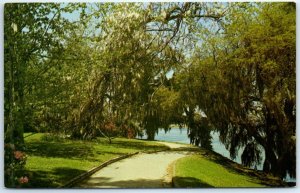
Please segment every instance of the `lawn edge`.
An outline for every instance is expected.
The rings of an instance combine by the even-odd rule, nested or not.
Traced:
[[[178,179],[177,181],[175,177],[176,175],[176,164],[179,159],[175,160],[172,166],[172,171],[171,169],[172,173],[172,187],[175,188],[187,188],[185,187],[181,187],[178,183]],[[191,156],[189,155],[184,157],[183,158],[189,157],[187,156]]]
[[[106,167],[106,166],[118,161],[124,159],[138,154],[142,152],[135,152],[133,153],[132,153],[120,156],[107,161],[98,166],[95,167],[91,169],[86,172],[79,175],[70,180],[66,183],[65,184],[58,187],[59,188],[69,188],[76,184],[77,183],[85,178],[86,178],[91,175],[103,168]]]
[[[263,184],[263,183],[261,184],[266,186],[264,187],[250,187],[252,186],[246,187],[213,187],[213,189],[216,188],[245,188],[256,189],[275,188],[287,188],[296,187],[296,184],[290,183],[290,184],[286,182],[282,181],[281,182],[277,182],[281,184],[280,185],[276,184]],[[176,163],[180,160],[188,157],[193,155],[193,154],[180,158],[176,160],[175,160],[172,166],[173,167],[171,171],[172,171],[172,186],[173,188],[186,189],[191,189],[189,188],[195,189],[204,188],[204,189],[209,187],[184,187],[180,185],[179,180],[175,178],[176,176]],[[229,159],[218,153],[213,151],[209,151],[209,152],[226,159],[226,160],[245,168],[245,169],[256,172],[262,172],[260,171],[255,171],[252,169],[247,168],[238,163],[235,162]],[[257,179],[261,180],[261,178],[262,177],[251,174],[246,174],[249,176],[259,178]],[[195,155],[197,155],[198,154],[194,154]],[[200,153],[199,155],[201,155]],[[206,159],[205,157],[204,159]]]
[[[77,183],[90,176],[96,172],[109,165],[116,162],[121,160],[124,159],[128,158],[141,153],[145,153],[149,154],[161,152],[166,151],[170,151],[170,148],[167,148],[163,150],[141,151],[139,151],[137,152],[131,153],[114,158],[105,162],[100,165],[93,168],[84,173],[81,174],[68,181],[68,182],[63,185],[62,185],[57,188],[70,188]]]

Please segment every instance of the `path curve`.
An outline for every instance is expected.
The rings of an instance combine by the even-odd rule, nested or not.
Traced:
[[[187,144],[175,143],[162,141],[158,141],[158,143],[165,145],[172,149],[186,148],[190,148],[194,147],[194,146]]]
[[[191,153],[187,151],[163,151],[165,152],[149,153],[141,153],[126,159],[124,159],[109,165],[106,167],[95,173],[85,180],[76,185],[76,187],[81,188],[155,188],[170,187],[171,179],[167,171],[169,166],[176,160],[186,156]],[[168,146],[173,149],[185,147],[191,147],[188,145],[171,143],[167,142],[158,142]]]

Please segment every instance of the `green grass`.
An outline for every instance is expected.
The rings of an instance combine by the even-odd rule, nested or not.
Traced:
[[[57,187],[64,184],[71,179],[106,161],[122,155],[139,151],[163,150],[168,148],[161,144],[154,142],[132,139],[116,138],[112,140],[112,144],[109,144],[106,139],[100,138],[91,142],[78,140],[69,140],[65,139],[55,140],[52,141],[45,137],[45,134],[38,133],[33,135],[26,133],[25,141],[27,150],[26,151],[27,157],[26,170],[30,180],[29,187],[43,188],[52,187]]]
[[[267,175],[263,173],[248,169],[227,160],[222,156],[205,153],[205,156],[200,154],[194,155],[179,159],[175,164],[175,177],[173,178],[177,186],[186,188],[189,187],[194,188],[198,188],[205,187],[203,188],[214,187],[255,187],[278,186],[282,186],[279,180],[273,177]]]

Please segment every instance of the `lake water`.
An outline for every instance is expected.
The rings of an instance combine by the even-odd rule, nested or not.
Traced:
[[[155,137],[155,140],[165,141],[174,142],[179,142],[181,143],[190,144],[190,140],[187,135],[187,129],[185,128],[180,129],[178,128],[173,128],[167,132],[166,133],[164,129],[160,129],[158,133]],[[212,143],[213,151],[214,151],[230,159],[230,154],[228,150],[226,150],[225,146],[219,141],[219,137],[218,133],[211,133],[212,137]],[[236,161],[234,162],[241,163],[241,161],[240,156],[242,152],[240,151],[238,154],[237,159],[233,160]],[[142,139],[146,139],[147,137],[148,136],[143,136]],[[262,166],[261,166],[257,168],[262,170]]]
[[[164,129],[160,129],[158,133],[156,134],[155,139],[156,140],[185,143],[186,144],[190,144],[190,141],[187,135],[187,128],[183,128],[181,129],[177,128],[173,128],[167,132],[166,133]],[[212,143],[213,151],[214,151],[232,160],[230,157],[230,153],[229,152],[225,147],[219,140],[219,133],[215,132],[211,132],[212,139]],[[242,150],[241,148],[238,152],[237,158],[232,161],[234,161],[241,164],[241,158]],[[295,179],[288,176],[285,179],[285,181],[291,181],[296,182],[296,179]],[[258,165],[256,169],[258,170],[262,170],[263,166],[264,156],[263,157],[262,164]],[[140,139],[146,139],[147,137],[148,136],[144,136]],[[262,155],[264,155],[264,151],[262,149]]]

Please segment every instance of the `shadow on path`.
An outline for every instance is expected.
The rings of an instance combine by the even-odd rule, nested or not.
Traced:
[[[162,185],[162,180],[158,179],[152,180],[154,179],[144,179],[126,180],[115,181],[111,181],[111,178],[103,177],[94,177],[94,178],[87,181],[84,181],[80,183],[85,185],[81,186],[80,185],[80,184],[75,185],[74,188],[120,188],[161,188],[163,184]]]

